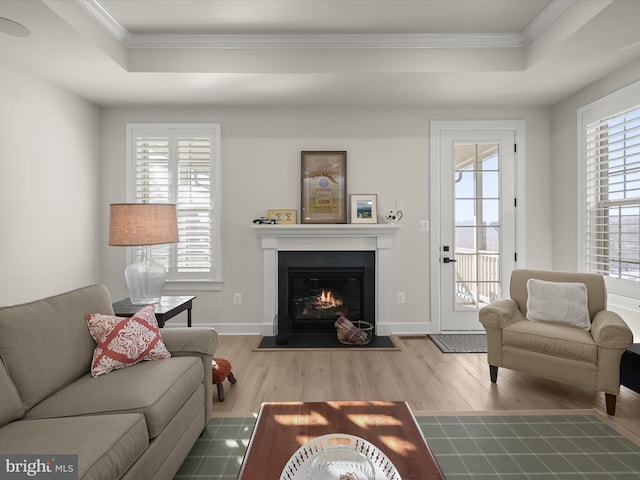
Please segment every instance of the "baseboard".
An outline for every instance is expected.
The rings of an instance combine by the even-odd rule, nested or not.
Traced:
[[[431,322],[427,323],[409,322],[397,323],[380,323],[377,327],[377,334],[385,336],[423,336],[431,334],[448,333],[475,333],[480,334],[485,333],[484,330],[479,331],[459,332],[439,332]],[[257,335],[270,336],[274,335],[272,324],[250,323],[197,323],[193,322],[193,327],[213,328],[221,335]],[[184,327],[187,325],[177,322],[172,324],[171,320],[166,323],[164,328],[175,328]]]

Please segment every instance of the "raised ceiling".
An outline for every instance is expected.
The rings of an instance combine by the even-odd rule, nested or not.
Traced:
[[[0,16],[25,25],[31,32],[30,37],[19,37],[0,32],[0,55],[8,62],[15,62],[100,105],[150,104],[159,105],[267,106],[468,106],[551,105],[640,56],[640,1],[632,0],[174,0],[1,0]]]

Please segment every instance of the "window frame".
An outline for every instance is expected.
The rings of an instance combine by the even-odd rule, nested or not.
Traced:
[[[173,291],[221,291],[223,283],[222,268],[222,256],[220,227],[221,221],[221,181],[220,177],[221,127],[219,123],[128,123],[126,130],[126,168],[127,202],[136,202],[136,138],[143,135],[159,135],[169,137],[173,134],[172,130],[187,131],[191,130],[201,135],[203,131],[209,131],[211,143],[210,174],[211,216],[210,226],[211,258],[210,271],[207,275],[187,273],[171,272],[165,283],[165,289]],[[127,259],[130,264],[136,260],[138,247],[127,247]],[[177,171],[176,158],[170,158],[169,163],[170,170]],[[175,177],[170,187],[172,191],[177,192],[176,181]],[[171,253],[172,257],[176,255],[176,246],[172,244]],[[170,198],[171,202],[177,204],[178,198]]]
[[[579,109],[577,113],[578,139],[578,171],[580,176],[578,198],[578,227],[577,264],[580,271],[589,272],[587,261],[588,247],[587,216],[589,212],[587,206],[588,187],[586,174],[588,166],[587,150],[588,142],[588,125],[592,124],[617,115],[622,115],[626,112],[640,108],[640,81],[621,89],[597,100]],[[634,298],[640,298],[638,294],[640,282],[635,280],[617,278],[604,275],[605,282],[608,290],[611,294]]]

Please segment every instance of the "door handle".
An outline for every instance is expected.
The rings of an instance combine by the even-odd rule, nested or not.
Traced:
[[[453,263],[457,261],[454,259],[452,259],[448,257],[444,257],[443,259],[443,263]]]

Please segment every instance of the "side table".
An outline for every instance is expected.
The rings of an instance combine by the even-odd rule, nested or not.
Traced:
[[[184,311],[187,310],[187,323],[188,327],[192,327],[192,318],[191,313],[193,300],[197,297],[194,296],[162,296],[160,302],[155,304],[155,314],[159,327],[162,328],[166,321]],[[145,305],[132,304],[130,298],[125,298],[112,304],[116,316],[125,317],[130,317],[139,311]]]

